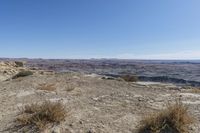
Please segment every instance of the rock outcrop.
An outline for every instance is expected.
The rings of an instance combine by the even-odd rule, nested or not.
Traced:
[[[19,72],[19,71],[24,70],[26,69],[23,64],[24,64],[23,62],[19,62],[18,60],[18,62],[12,61],[1,61],[0,64],[0,81],[3,81],[10,78]]]

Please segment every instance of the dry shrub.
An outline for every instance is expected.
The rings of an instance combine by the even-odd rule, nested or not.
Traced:
[[[12,77],[12,79],[16,79],[20,77],[25,77],[31,75],[33,75],[33,72],[29,71],[22,71],[16,74],[16,75]]]
[[[127,82],[137,82],[138,81],[138,77],[135,75],[125,75],[121,76],[122,79]]]
[[[17,125],[24,129],[30,129],[36,131],[40,131],[44,130],[47,126],[47,125],[52,124],[59,123],[65,119],[67,113],[65,109],[63,104],[59,102],[55,102],[45,101],[44,103],[40,104],[37,103],[35,104],[28,105],[21,109],[20,114],[16,119]]]
[[[194,93],[200,93],[200,88],[194,88],[189,91],[189,92]]]
[[[40,90],[51,91],[55,91],[56,89],[55,84],[51,84],[43,83],[44,84],[39,84],[38,89]]]
[[[188,108],[183,105],[179,100],[176,104],[174,104],[168,105],[167,109],[164,110],[159,113],[156,113],[152,114],[145,118],[141,121],[141,125],[139,130],[138,133],[188,133],[189,125],[192,124],[194,119],[188,114]]]
[[[65,87],[65,90],[69,92],[75,89],[75,86],[71,84],[67,84]]]

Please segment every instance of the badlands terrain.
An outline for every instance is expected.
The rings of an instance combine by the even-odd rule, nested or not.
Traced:
[[[26,132],[21,128],[16,128],[16,124],[15,121],[20,112],[20,109],[27,105],[35,103],[40,103],[44,101],[62,102],[68,112],[64,121],[63,121],[58,124],[51,125],[42,132],[49,133],[136,133],[140,125],[140,121],[146,116],[154,112],[158,112],[165,108],[167,103],[175,103],[176,99],[181,99],[182,103],[188,107],[189,114],[195,118],[195,122],[190,125],[189,132],[192,133],[200,133],[200,91],[193,91],[195,87],[183,86],[178,86],[170,83],[148,82],[141,81],[137,82],[127,82],[119,78],[109,78],[102,74],[83,72],[84,71],[74,72],[70,71],[64,72],[44,70],[40,68],[33,68],[34,64],[29,64],[24,66],[12,61],[2,61],[0,64],[0,133]],[[32,71],[34,75],[13,79],[12,77],[21,71],[27,70]],[[53,89],[41,89],[41,85],[45,84],[51,86]],[[197,76],[192,79],[198,80]],[[194,69],[198,69],[195,66]],[[30,130],[28,132],[34,132]],[[186,67],[182,69],[183,71]]]
[[[94,73],[100,75],[109,75],[118,76],[122,74],[135,74],[143,81],[149,81],[164,82],[187,85],[196,86],[200,86],[200,60],[133,60],[111,59],[87,59],[89,60],[83,59],[31,59],[23,58],[21,59],[17,59],[18,60],[25,61],[27,66],[30,67],[35,67],[39,68],[43,70],[52,70],[58,72],[64,72],[69,71],[89,73]],[[0,58],[0,61],[11,61],[16,60],[16,59],[4,58]]]

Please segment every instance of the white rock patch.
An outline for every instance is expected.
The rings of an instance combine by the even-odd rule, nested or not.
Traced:
[[[17,93],[17,97],[22,97],[31,95],[35,93],[34,91],[19,91],[21,92]]]

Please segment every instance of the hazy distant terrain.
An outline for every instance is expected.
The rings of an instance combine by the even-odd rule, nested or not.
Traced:
[[[196,86],[200,86],[200,61],[196,60],[192,61],[182,60],[184,61],[174,60],[164,60],[166,61],[160,60],[130,60],[108,59],[92,59],[88,60],[60,59],[19,59],[26,61],[28,66],[31,67],[36,67],[40,69],[57,71],[58,72],[72,71],[88,73],[94,73],[104,75],[112,75],[131,74],[135,74],[139,76],[140,76],[141,80],[145,80],[165,82],[181,83]],[[0,59],[3,60],[13,60],[11,59]]]

